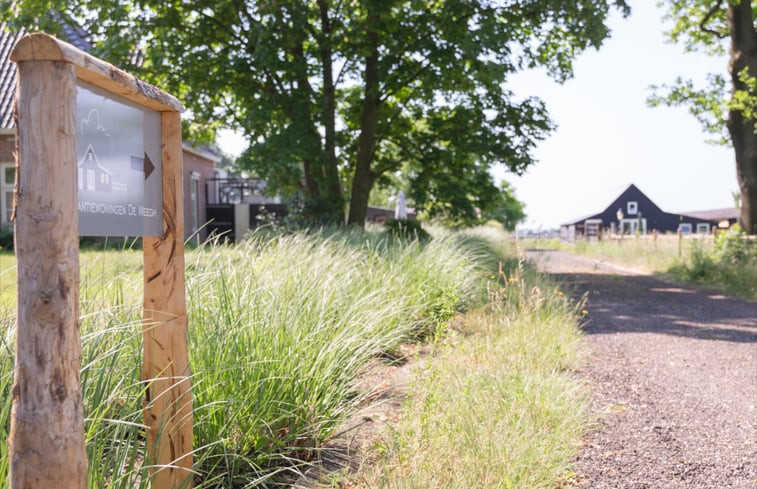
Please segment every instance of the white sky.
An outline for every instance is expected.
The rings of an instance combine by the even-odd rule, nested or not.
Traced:
[[[518,74],[508,85],[520,97],[535,95],[544,100],[551,117],[558,127],[534,152],[537,162],[521,178],[498,169],[494,174],[511,182],[518,198],[526,203],[527,218],[522,228],[549,228],[602,210],[632,182],[664,210],[673,212],[720,208],[734,205],[731,193],[738,190],[732,149],[708,144],[696,120],[683,108],[648,108],[645,102],[652,84],[672,83],[678,75],[702,80],[707,72],[726,73],[727,59],[716,59],[685,52],[682,46],[666,44],[663,34],[666,28],[661,19],[664,12],[655,5],[658,0],[631,0],[632,15],[625,19],[616,14],[610,21],[612,34],[599,51],[590,50],[579,57],[574,66],[574,78],[561,85],[552,81],[541,71]],[[237,156],[244,148],[244,140],[225,130],[219,140],[222,150]]]

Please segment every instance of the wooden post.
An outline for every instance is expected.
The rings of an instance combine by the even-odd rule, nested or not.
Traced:
[[[9,442],[10,461],[9,478],[11,489],[54,487],[68,489],[85,489],[87,482],[87,461],[84,444],[83,413],[80,380],[81,351],[78,316],[79,276],[75,108],[76,78],[74,66],[64,62],[22,60],[18,64],[17,120],[18,140],[15,233],[15,246],[18,266],[17,285],[17,332],[13,395]]]
[[[677,230],[678,242],[678,256],[680,257],[682,254],[682,245],[683,235],[682,231],[679,226],[678,232]]]
[[[181,132],[181,120],[178,112],[162,112],[163,201],[163,235],[159,237],[144,237],[144,343],[143,380],[149,383],[145,414],[146,424],[150,427],[147,442],[148,460],[156,466],[152,471],[152,487],[156,489],[191,487],[193,419],[190,372],[187,350],[187,323],[184,282],[184,223],[182,189]]]
[[[654,249],[656,252],[657,248],[657,243],[658,233],[657,229],[654,229],[653,232],[653,241]]]

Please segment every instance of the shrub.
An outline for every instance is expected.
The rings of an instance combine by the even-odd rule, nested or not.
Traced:
[[[716,238],[715,244],[716,256],[722,262],[733,264],[741,264],[753,258],[757,258],[757,247],[754,242],[746,239],[747,235],[738,224],[734,224],[730,229],[725,232],[719,234]]]
[[[421,224],[418,220],[400,219],[388,219],[385,224],[388,233],[392,236],[399,239],[405,240],[409,239],[412,240],[416,239],[420,241],[424,241],[430,239],[429,233],[423,229]]]
[[[689,262],[685,267],[685,277],[689,280],[697,282],[706,281],[708,277],[712,277],[716,274],[717,270],[716,264],[711,254],[706,251],[699,243],[694,243],[690,250],[689,258]]]
[[[4,226],[0,228],[0,250],[14,250],[14,237],[13,228]]]

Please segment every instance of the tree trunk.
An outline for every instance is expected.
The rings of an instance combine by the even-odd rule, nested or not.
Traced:
[[[333,207],[338,210],[343,224],[343,198],[338,170],[338,161],[336,155],[336,101],[335,86],[333,76],[333,54],[331,46],[333,27],[328,14],[328,0],[319,0],[318,4],[321,18],[321,28],[323,36],[320,47],[323,81],[323,114],[325,138],[324,148],[326,155],[326,160],[324,164],[324,174],[325,186],[328,192],[328,199]]]
[[[757,134],[755,134],[755,121],[744,117],[741,111],[730,110],[727,125],[734,146],[738,180],[741,196],[741,225],[749,234],[757,234]],[[749,89],[739,78],[739,73],[747,67],[750,76],[757,76],[757,36],[753,22],[751,0],[742,0],[737,4],[729,4],[727,15],[731,42],[731,56],[729,66],[734,91]]]
[[[303,164],[303,174],[305,183],[304,188],[305,193],[306,197],[311,198],[317,198],[320,194],[320,188],[318,184],[318,180],[313,173],[313,165],[310,158],[304,158],[302,162]]]
[[[366,32],[369,51],[366,61],[364,76],[364,95],[360,125],[361,129],[358,145],[355,173],[353,179],[348,224],[353,226],[364,227],[370,193],[374,180],[371,170],[371,164],[373,159],[378,112],[380,104],[378,65],[378,35],[375,25],[378,20],[378,14],[376,9],[369,6],[369,14],[366,25]]]
[[[298,65],[296,72],[297,85],[301,96],[295,105],[297,109],[292,113],[301,120],[294,123],[303,123],[303,132],[306,155],[303,160],[303,164],[307,191],[304,213],[307,218],[314,221],[324,223],[344,223],[343,203],[336,164],[332,165],[329,157],[325,152],[312,112],[311,101],[314,97],[314,92],[308,78],[307,67],[307,61],[304,51],[304,38],[295,42],[291,52]]]

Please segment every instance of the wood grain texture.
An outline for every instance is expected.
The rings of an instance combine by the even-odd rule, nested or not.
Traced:
[[[118,68],[50,35],[43,33],[27,34],[19,40],[14,47],[10,57],[12,61],[20,62],[29,60],[46,61],[61,61],[73,64],[76,68],[76,73],[78,78],[147,107],[160,111],[183,111],[183,106],[178,99]]]
[[[43,488],[84,489],[87,483],[87,461],[84,444],[82,399],[80,381],[81,346],[78,319],[79,274],[78,249],[78,217],[76,201],[75,72],[73,65],[63,62],[24,61],[19,63],[17,100],[18,164],[16,195],[15,245],[18,267],[17,336],[9,448],[11,461],[9,475],[11,489]]]
[[[165,111],[162,115],[163,161],[163,235],[159,237],[144,237],[144,345],[143,380],[150,382],[145,413],[146,424],[150,427],[148,437],[148,456],[151,463],[160,466],[152,471],[152,488],[175,488],[191,486],[193,421],[191,385],[187,346],[187,319],[186,315],[183,236],[184,231],[181,141],[181,126],[180,113]]]

